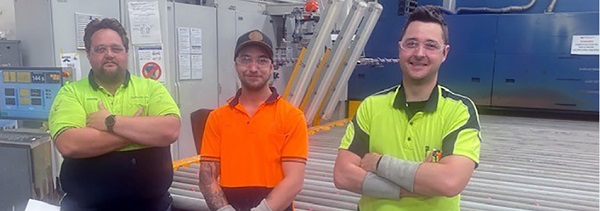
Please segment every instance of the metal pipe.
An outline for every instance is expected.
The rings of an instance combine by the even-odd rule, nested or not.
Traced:
[[[502,13],[517,12],[524,11],[529,9],[535,4],[536,0],[531,0],[528,4],[520,6],[511,6],[500,8],[479,7],[462,7],[458,8],[455,12],[455,14],[480,12],[487,13]],[[444,10],[442,10],[446,12],[448,11]]]
[[[552,0],[551,2],[545,11],[545,13],[549,13],[553,12],[555,5],[557,1],[558,0]]]
[[[306,118],[308,123],[312,123],[315,116],[320,115],[318,112],[320,111],[326,96],[329,95],[330,89],[333,85],[332,81],[339,70],[343,59],[348,51],[348,48],[357,29],[366,11],[367,3],[360,1],[354,1],[352,8],[353,11],[345,21],[333,48],[333,55],[327,62],[327,69],[319,86],[313,101],[306,112]]]
[[[291,98],[289,102],[298,108],[305,93],[311,78],[310,77],[316,68],[320,58],[324,52],[323,48],[327,39],[330,39],[331,30],[333,27],[335,19],[338,15],[341,5],[346,0],[332,0],[332,2],[325,14],[324,20],[319,21],[312,40],[307,48],[306,58],[302,62],[301,68],[299,73],[301,74],[294,88]]]
[[[338,103],[341,98],[343,90],[345,90],[349,79],[351,74],[355,67],[361,53],[376,24],[383,9],[383,7],[380,3],[370,2],[368,4],[369,9],[369,13],[366,17],[366,23],[361,25],[359,28],[360,34],[356,36],[356,43],[351,50],[351,53],[347,61],[343,64],[344,68],[333,93],[329,100],[323,115],[321,119],[330,120],[333,112]]]

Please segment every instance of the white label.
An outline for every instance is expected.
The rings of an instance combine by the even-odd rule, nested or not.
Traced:
[[[178,41],[179,53],[182,54],[187,54],[191,53],[191,49],[190,32],[190,28],[186,27],[179,27],[178,30]]]
[[[600,45],[599,47],[600,40],[600,36],[598,35],[574,35],[572,40],[571,53],[571,54],[578,55],[600,55]]]
[[[81,79],[83,77],[82,75],[79,55],[76,53],[64,53],[60,55],[61,67],[64,67],[70,69],[75,76],[73,78],[77,80]]]

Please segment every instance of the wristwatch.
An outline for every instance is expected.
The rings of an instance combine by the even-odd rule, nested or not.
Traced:
[[[115,115],[110,115],[106,117],[105,122],[106,128],[107,126],[107,131],[112,133],[113,131],[113,126],[115,125],[116,121]]]

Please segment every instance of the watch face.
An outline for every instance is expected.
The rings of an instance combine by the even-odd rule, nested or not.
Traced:
[[[114,125],[115,121],[115,116],[113,115],[111,115],[107,117],[105,121],[106,125],[110,125],[110,126]]]

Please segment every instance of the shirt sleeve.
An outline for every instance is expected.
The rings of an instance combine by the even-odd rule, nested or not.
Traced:
[[[367,97],[359,106],[356,114],[350,124],[347,126],[345,135],[343,136],[340,144],[339,149],[344,149],[348,150],[361,157],[362,157],[369,152],[370,132],[369,128],[370,118],[370,111],[369,113],[370,105],[370,101]]]
[[[217,114],[218,110],[216,110],[210,113],[205,126],[202,140],[202,144],[200,156],[201,156],[201,161],[205,161],[220,162],[221,153],[221,134],[219,126]]]
[[[70,128],[76,128],[85,127],[86,123],[86,112],[83,105],[77,98],[75,90],[71,85],[65,85],[60,89],[55,98],[52,105],[49,115],[49,125],[50,135],[54,141],[61,133]]]
[[[285,143],[283,147],[281,158],[283,162],[299,162],[306,163],[308,154],[308,132],[306,121],[303,113],[298,109],[292,114],[292,120],[290,126],[288,130],[285,134]]]
[[[467,99],[463,99],[459,109],[455,109],[458,111],[454,116],[454,121],[451,125],[452,130],[443,139],[442,156],[459,155],[467,157],[474,161],[476,166],[478,165],[479,161],[481,138],[481,132],[478,114],[476,108],[471,100]]]
[[[180,118],[181,117],[179,108],[170,94],[164,86],[164,85],[156,81],[149,80],[151,84],[152,90],[151,96],[148,102],[148,116],[161,116],[172,115],[176,116]]]

